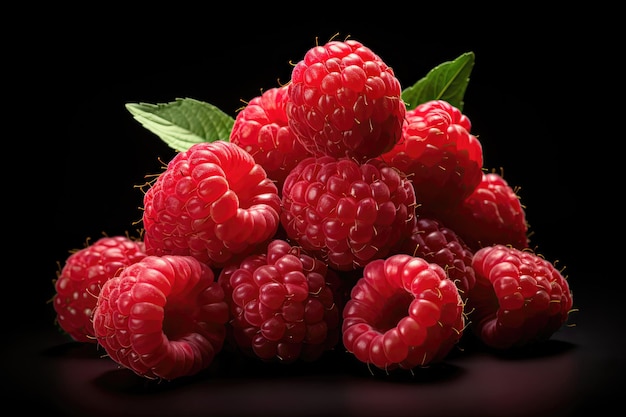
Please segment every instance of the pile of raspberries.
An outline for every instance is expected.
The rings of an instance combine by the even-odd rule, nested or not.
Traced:
[[[445,100],[432,100],[408,109],[401,97],[401,85],[390,66],[365,45],[353,39],[314,46],[294,65],[289,83],[262,92],[237,112],[229,139],[198,143],[178,152],[144,191],[142,227],[139,236],[104,236],[69,255],[54,281],[55,324],[75,341],[97,344],[111,360],[145,378],[168,380],[197,374],[209,367],[224,348],[264,361],[283,363],[320,360],[328,350],[344,349],[369,368],[411,370],[441,361],[469,335],[489,349],[518,349],[547,340],[566,323],[574,302],[564,275],[529,247],[529,229],[519,197],[499,173],[484,170],[482,148],[467,116]]]

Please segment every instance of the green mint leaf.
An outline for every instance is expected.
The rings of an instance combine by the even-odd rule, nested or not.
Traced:
[[[231,116],[223,112],[215,106],[208,103],[188,98],[178,98],[173,102],[156,104],[142,103],[128,103],[124,106],[144,127],[154,133],[169,146],[178,151],[185,151],[194,144],[202,142],[212,142],[218,140],[228,141],[234,120]]]
[[[469,77],[474,65],[475,55],[473,52],[466,52],[454,60],[442,63],[430,70],[426,76],[419,80],[412,86],[408,87],[402,91],[402,98],[407,105],[407,109],[410,110],[423,103],[432,100],[444,100],[452,105],[462,111],[464,103],[463,100],[469,80]]]

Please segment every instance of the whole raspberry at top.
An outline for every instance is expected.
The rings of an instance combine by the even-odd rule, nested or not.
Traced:
[[[267,242],[277,232],[281,202],[276,186],[250,154],[236,144],[222,141],[209,143],[197,143],[186,151],[176,154],[145,194],[143,220],[146,251],[149,255],[190,255],[212,266],[218,267],[234,257],[243,257],[257,246]]]
[[[472,193],[460,204],[455,207],[437,214],[438,218],[448,227],[454,230],[474,252],[483,247],[498,244],[511,245],[521,250],[529,247],[528,225],[526,221],[525,211],[516,190],[511,187],[501,175],[492,172],[482,174],[481,181]]]
[[[493,245],[481,249],[475,252],[472,264],[476,274],[476,284],[469,294],[467,306],[471,319],[473,332],[485,345],[497,349],[508,349],[522,347],[547,340],[566,322],[573,305],[573,300],[568,281],[549,261],[529,250],[520,250],[506,245]]]
[[[337,158],[330,156],[310,157],[299,163],[286,178],[282,194],[283,209],[281,215],[281,223],[288,237],[336,270],[348,271],[361,268],[374,259],[383,258],[397,250],[402,241],[409,236],[415,223],[415,195],[412,185],[402,172],[388,166],[381,160],[373,159],[368,162],[360,163],[348,158]]]
[[[392,69],[370,49],[356,40],[329,41],[324,45],[311,48],[293,68],[288,92],[290,100],[287,106],[288,123],[304,146],[312,153],[340,157],[348,156],[360,161],[376,157],[392,148],[400,138],[406,107],[401,98],[401,86]]]
[[[124,236],[105,236],[85,247],[74,252],[67,258],[54,283],[55,293],[52,300],[54,309],[56,313],[56,321],[60,328],[76,341],[81,342],[96,343],[92,320],[92,316],[102,285],[107,281],[117,275],[126,267],[137,262],[146,256],[143,242]]]
[[[93,316],[94,329],[97,341],[113,361],[145,378],[170,380],[196,374],[209,366],[217,353],[221,351],[226,337],[226,324],[229,319],[229,311],[222,288],[215,280],[215,275],[210,267],[191,256],[164,255],[160,257],[150,255],[123,270],[121,274],[107,281],[100,292]]]
[[[284,180],[293,167],[304,158],[312,155],[302,145],[288,125],[286,110],[286,105],[288,101],[288,85],[264,91],[261,95],[253,98],[236,116],[230,135],[230,141],[240,146],[251,154],[257,163],[264,168],[269,178],[275,181],[279,194],[281,193]]]
[[[411,234],[403,243],[399,252],[423,258],[429,262],[438,264],[445,270],[449,278],[456,284],[462,298],[465,302],[471,289],[475,284],[475,275],[472,265],[473,252],[453,230],[443,225],[440,221],[424,217],[419,217]]]
[[[231,312],[232,343],[246,354],[268,361],[278,361],[282,363],[291,363],[299,359],[310,361],[317,359],[325,352],[335,347],[339,340],[341,307],[339,280],[336,274],[327,268],[326,264],[283,240],[275,239],[269,243],[265,253],[251,255],[239,263],[229,265],[222,269],[217,282],[224,288]]]
[[[411,110],[407,111],[402,130],[402,138],[393,148],[380,157],[390,165],[406,173],[410,178],[415,189],[419,213],[431,216],[458,204],[471,194],[481,179],[483,163],[482,146],[477,137],[471,134],[471,121],[459,109],[442,100],[432,100],[419,105]]]
[[[355,285],[343,311],[343,343],[346,349],[362,362],[370,364],[387,371],[397,368],[408,369],[437,362],[445,358],[461,338],[465,325],[464,306],[457,288],[439,265],[428,262],[422,258],[404,254],[397,254],[384,259],[375,260],[367,264],[363,270],[363,275]]]

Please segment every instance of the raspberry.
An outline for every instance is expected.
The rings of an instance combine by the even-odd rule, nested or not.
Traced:
[[[67,258],[54,283],[55,293],[52,300],[58,326],[74,340],[80,342],[96,343],[92,320],[92,315],[102,285],[111,278],[119,274],[122,269],[142,259],[146,256],[143,242],[135,240],[125,236],[106,236],[99,239],[90,245],[75,251]]]
[[[339,340],[341,305],[335,295],[339,279],[324,263],[283,240],[275,239],[269,243],[265,253],[251,255],[239,263],[229,265],[222,269],[218,281],[224,289],[231,311],[232,339],[235,345],[248,355],[267,361],[278,361],[282,363],[291,363],[299,359],[306,361],[316,360],[325,352],[335,347]]]
[[[360,161],[376,157],[392,148],[401,137],[402,123],[407,109],[401,98],[401,86],[392,69],[370,49],[356,40],[342,41],[330,41],[324,45],[311,48],[293,68],[288,92],[290,100],[287,105],[288,124],[302,143],[311,153],[341,157],[348,156]]]
[[[478,139],[471,132],[471,121],[461,111],[443,100],[433,100],[424,103],[407,112],[402,131],[402,139],[390,150],[379,157],[390,165],[406,173],[412,180],[419,206],[420,213],[428,215],[436,214],[443,210],[457,205],[470,195],[481,180],[483,161],[482,146]]]
[[[121,274],[107,281],[100,292],[93,317],[94,329],[99,344],[104,348],[111,359],[142,377],[168,380],[196,374],[209,366],[223,346],[226,334],[226,324],[229,319],[229,312],[222,288],[216,281],[212,269],[191,256],[163,255],[162,257],[148,256],[123,270]]]
[[[347,271],[363,267],[371,260],[385,257],[394,251],[411,232],[415,223],[415,197],[413,187],[404,174],[388,166],[381,160],[375,159],[362,163],[346,158],[337,158],[329,156],[307,158],[295,167],[285,180],[282,197],[283,207],[281,223],[289,238],[336,270]]]
[[[267,241],[276,233],[279,225],[280,199],[276,186],[268,177],[262,166],[256,163],[251,155],[237,145],[229,142],[218,141],[210,143],[199,143],[192,146],[186,151],[176,154],[165,170],[145,193],[143,219],[146,250],[149,255],[190,255],[212,266],[220,267],[235,256],[242,257]]]
[[[310,154],[297,139],[288,124],[286,110],[286,106],[288,99],[287,86],[277,88],[271,88],[253,99],[237,114],[230,135],[230,141],[240,146],[251,154],[257,163],[264,168],[269,178],[275,181],[280,195],[284,179],[295,165]]]
[[[487,346],[497,349],[517,348],[547,340],[567,321],[573,302],[568,283],[554,265],[530,250],[520,250],[506,245],[493,245],[479,250],[475,252],[472,264],[476,274],[476,284],[469,294],[467,306],[472,322],[473,333]]]
[[[456,286],[447,276],[443,268],[422,258],[404,254],[396,254],[387,258],[372,261],[365,266],[362,277],[356,283],[344,308],[342,329],[344,347],[360,361],[384,370],[407,369],[442,361],[462,337],[465,323],[463,302]]]
[[[454,230],[474,252],[482,247],[497,244],[511,245],[519,249],[529,248],[528,226],[523,206],[517,193],[504,179],[500,174],[492,173],[483,173],[481,181],[474,191],[458,206],[452,209],[440,212],[437,216],[446,226]]]
[[[457,286],[464,302],[476,281],[472,265],[473,252],[453,230],[444,226],[439,220],[419,217],[410,237],[405,240],[400,250],[403,253],[423,258],[429,262],[438,264],[445,270],[448,276]]]

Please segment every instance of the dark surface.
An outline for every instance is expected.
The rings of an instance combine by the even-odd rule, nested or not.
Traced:
[[[602,236],[617,229],[616,217],[600,187],[611,184],[610,150],[601,147],[611,119],[602,108],[606,66],[617,57],[605,15],[572,11],[568,20],[529,11],[517,13],[519,24],[503,19],[472,18],[461,11],[456,19],[442,11],[391,11],[365,19],[328,18],[307,22],[287,14],[279,17],[260,12],[246,19],[236,13],[216,16],[185,8],[158,17],[100,10],[71,19],[27,20],[22,27],[37,40],[8,46],[9,78],[14,116],[6,121],[18,130],[6,140],[5,157],[21,165],[5,171],[6,196],[17,195],[16,203],[4,208],[17,213],[17,222],[8,221],[11,235],[6,292],[12,295],[3,313],[2,373],[4,403],[14,403],[20,410],[43,409],[54,415],[111,415],[164,416],[225,415],[486,416],[585,415],[602,405],[619,405],[618,386],[624,373],[621,294],[623,274],[616,266],[620,259]],[[483,145],[486,169],[503,169],[508,183],[518,187],[533,233],[532,242],[546,258],[563,268],[574,294],[573,327],[564,327],[545,345],[514,355],[497,355],[472,346],[454,354],[441,365],[402,376],[372,375],[341,350],[330,353],[317,363],[280,367],[261,364],[224,353],[206,373],[194,378],[159,384],[145,381],[110,361],[94,346],[76,344],[55,330],[51,297],[58,264],[89,238],[133,232],[139,219],[142,194],[138,187],[174,153],[131,117],[123,105],[129,102],[161,103],[183,96],[210,102],[233,116],[244,101],[288,79],[291,67],[318,39],[321,44],[336,33],[362,41],[392,66],[404,87],[412,84],[437,65],[472,50],[477,57],[463,107]],[[600,32],[586,31],[595,20],[602,22]],[[560,30],[553,30],[555,18],[560,20]],[[226,27],[216,24],[225,15]]]
[[[18,388],[21,407],[36,406],[74,416],[88,415],[95,416],[121,415],[148,416],[264,415],[269,416],[320,415],[347,416],[461,416],[561,416],[593,414],[599,404],[614,403],[621,377],[617,362],[612,357],[608,329],[582,319],[576,328],[565,328],[544,345],[520,353],[503,355],[467,347],[464,352],[454,351],[444,363],[409,372],[384,374],[380,370],[372,373],[346,353],[335,351],[310,364],[278,365],[262,364],[230,352],[222,353],[208,370],[195,377],[166,382],[145,380],[99,356],[102,352],[91,346],[68,341],[52,331],[37,332],[14,339],[2,350],[4,357],[28,358],[29,362],[11,361],[8,367],[12,388]]]

